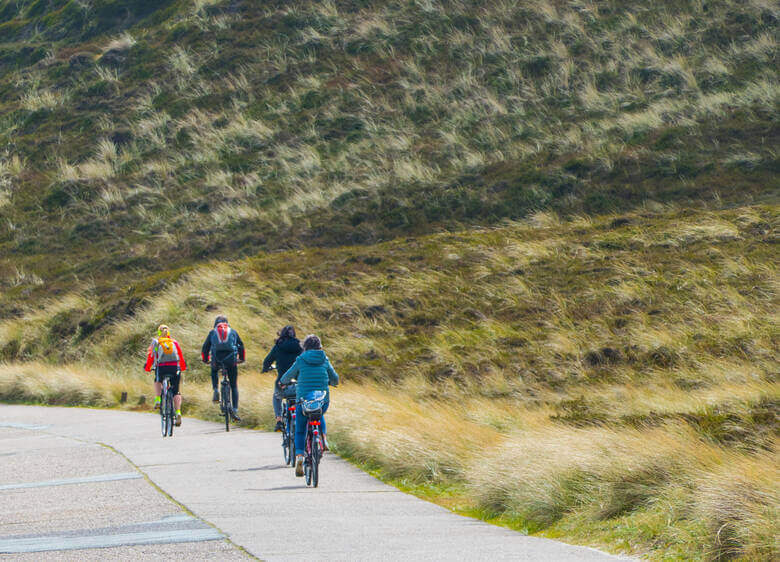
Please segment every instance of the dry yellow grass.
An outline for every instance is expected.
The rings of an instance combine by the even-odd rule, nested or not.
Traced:
[[[763,206],[722,212],[639,214],[566,221],[544,213],[504,228],[446,234],[366,248],[296,251],[198,267],[163,286],[155,276],[128,295],[147,295],[146,305],[114,323],[96,324],[102,313],[88,292],[68,295],[0,323],[0,351],[23,361],[46,356],[51,362],[11,364],[0,367],[0,398],[14,400],[112,405],[123,390],[130,393],[127,407],[137,407],[139,395],[151,396],[150,378],[140,372],[147,345],[159,322],[170,324],[191,365],[184,384],[185,414],[216,420],[206,368],[197,361],[200,345],[217,312],[225,312],[248,346],[249,361],[241,370],[241,415],[250,425],[271,426],[271,377],[257,372],[277,328],[291,322],[303,333],[318,332],[345,384],[334,391],[328,426],[336,451],[403,485],[435,495],[456,490],[458,506],[526,530],[658,558],[721,559],[734,555],[759,560],[776,556],[777,506],[777,374],[776,263],[769,255],[777,211]],[[60,363],[82,359],[89,365],[117,364],[117,372]]]

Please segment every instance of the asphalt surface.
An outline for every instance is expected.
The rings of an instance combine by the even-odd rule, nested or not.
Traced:
[[[158,415],[105,410],[0,405],[0,556],[34,560],[148,559],[169,556],[176,559],[351,560],[580,560],[595,561],[620,559],[595,550],[524,535],[462,516],[394,489],[329,453],[322,461],[320,487],[312,490],[283,463],[279,435],[236,428],[227,433],[222,425],[188,418],[171,439],[160,437]]]

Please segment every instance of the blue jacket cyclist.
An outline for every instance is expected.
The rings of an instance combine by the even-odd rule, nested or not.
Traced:
[[[289,370],[283,374],[279,382],[283,385],[289,384],[293,379],[297,379],[296,396],[296,419],[295,438],[296,460],[295,466],[296,476],[303,476],[303,458],[306,427],[307,422],[302,410],[300,400],[309,398],[314,391],[323,391],[327,392],[323,410],[323,414],[327,411],[330,397],[328,389],[329,385],[338,386],[339,378],[322,348],[320,339],[315,335],[308,335],[303,342],[303,353],[299,355]],[[321,425],[325,450],[327,450],[327,443],[325,439],[326,429],[325,420],[323,415]]]

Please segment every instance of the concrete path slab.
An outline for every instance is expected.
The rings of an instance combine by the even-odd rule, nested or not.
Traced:
[[[217,424],[186,418],[172,439],[159,436],[159,418],[153,414],[71,408],[48,408],[1,405],[0,410],[0,455],[15,452],[18,431],[76,440],[94,448],[95,444],[107,445],[198,518],[209,523],[250,554],[265,560],[508,560],[619,560],[597,550],[524,535],[454,514],[441,507],[403,493],[379,481],[331,454],[322,459],[320,488],[311,489],[288,468],[283,466],[279,435],[237,428],[227,433]],[[82,486],[112,486],[121,482],[93,483],[41,489],[51,491]],[[74,477],[66,472],[48,474],[50,480]],[[33,493],[33,489],[0,491],[0,503],[5,493]],[[11,483],[4,472],[0,469],[0,485]],[[0,514],[0,539],[5,534]],[[95,475],[112,473],[107,470],[91,472]],[[27,429],[22,427],[49,426],[42,429]]]

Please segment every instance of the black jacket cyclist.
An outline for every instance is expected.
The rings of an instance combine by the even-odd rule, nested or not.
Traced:
[[[281,404],[282,396],[279,381],[281,377],[292,365],[303,350],[299,341],[296,337],[294,326],[288,325],[278,332],[278,338],[271,350],[264,360],[263,365],[262,372],[269,372],[275,361],[277,373],[274,385],[273,402],[273,407],[276,418],[276,430],[281,432],[282,426],[282,413]]]
[[[202,346],[202,359],[204,363],[211,362],[211,373],[213,392],[213,402],[219,402],[218,383],[218,369],[220,364],[224,365],[230,383],[233,405],[232,416],[239,421],[238,411],[239,396],[237,382],[237,363],[245,361],[245,350],[244,345],[238,333],[229,326],[227,318],[221,314],[215,318],[214,327],[209,333]]]

